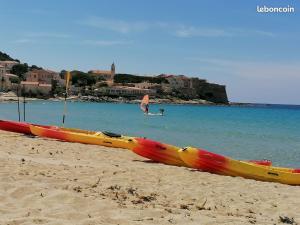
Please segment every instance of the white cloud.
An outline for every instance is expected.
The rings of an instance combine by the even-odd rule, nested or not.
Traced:
[[[220,29],[209,29],[190,26],[191,27],[182,26],[176,30],[175,31],[175,35],[178,37],[186,38],[191,37],[228,37],[233,36],[233,33]]]
[[[108,30],[116,32],[123,34],[127,34],[133,32],[141,32],[149,30],[162,30],[181,38],[198,37],[217,37],[250,36],[264,36],[271,37],[275,35],[270,32],[266,31],[246,29],[232,28],[228,28],[200,27],[188,25],[180,23],[174,23],[158,21],[154,22],[136,21],[129,21],[113,19],[109,19],[100,17],[94,17],[90,17],[85,20],[80,22],[80,24],[101,29]]]
[[[43,41],[43,39],[66,39],[71,37],[70,35],[62,33],[46,32],[29,32],[22,35],[23,37],[19,39],[12,41],[14,43],[20,44],[35,43]]]
[[[97,46],[106,46],[123,45],[128,45],[133,43],[131,41],[127,41],[113,40],[86,40],[82,42],[85,44]]]
[[[80,23],[82,24],[93,27],[110,30],[121,33],[125,34],[131,32],[139,31],[143,31],[147,29],[149,24],[142,22],[137,21],[133,22],[129,22],[121,20],[109,19],[98,17],[91,17],[86,20]]]
[[[254,30],[248,29],[250,30],[240,29],[228,29],[210,28],[206,28],[190,26],[180,25],[182,26],[177,27],[174,32],[175,36],[183,38],[196,37],[231,37],[260,36],[264,36],[271,37],[275,36],[273,33],[259,30]]]
[[[13,41],[13,43],[23,44],[30,43],[34,43],[34,40],[30,39],[24,39],[26,38],[22,39],[18,39]]]
[[[29,32],[31,33],[26,33],[25,35],[26,37],[39,38],[58,38],[58,39],[62,38],[62,39],[66,38],[70,38],[71,36],[67,34],[62,33],[48,32]]]

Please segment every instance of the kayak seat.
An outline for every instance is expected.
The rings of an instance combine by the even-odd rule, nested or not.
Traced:
[[[103,134],[109,137],[115,138],[119,138],[123,136],[120,134],[118,134],[110,132],[105,131],[101,133],[103,133]]]

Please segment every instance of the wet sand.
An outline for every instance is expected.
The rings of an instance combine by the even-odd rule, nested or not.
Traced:
[[[127,150],[108,148],[97,146],[78,144],[26,136],[8,132],[0,131],[0,224],[8,224],[12,225],[23,224],[49,224],[53,225],[70,224],[90,225],[103,224],[193,224],[280,224],[291,222],[300,224],[300,187],[274,183],[262,182],[235,177],[220,176],[180,167],[169,166],[151,162]]]

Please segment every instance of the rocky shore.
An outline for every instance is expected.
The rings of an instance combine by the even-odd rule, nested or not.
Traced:
[[[114,98],[106,96],[99,97],[93,96],[70,96],[66,99],[69,101],[88,102],[97,102],[118,103],[137,104],[141,102],[141,100],[139,99],[131,99],[122,97],[116,98]],[[183,100],[178,98],[172,97],[168,98],[154,98],[150,100],[150,103],[155,104],[181,104],[202,105],[216,105],[216,103],[211,102],[201,99]],[[14,102],[18,101],[18,99],[17,95],[16,94],[12,92],[7,92],[9,93],[4,93],[0,94],[0,102]],[[26,97],[26,101],[39,101],[43,100],[52,101],[64,101],[64,97],[59,97],[46,99],[34,98],[30,98]],[[19,100],[23,102],[23,97],[20,97]]]

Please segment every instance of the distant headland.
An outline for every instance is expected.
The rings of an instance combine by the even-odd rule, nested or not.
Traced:
[[[189,77],[185,75],[164,74],[145,76],[123,73],[116,73],[116,66],[113,62],[109,70],[105,70],[93,69],[87,72],[79,71],[75,70],[71,71],[71,84],[69,90],[69,95],[75,100],[105,102],[123,102],[136,103],[144,94],[149,94],[155,103],[201,104],[229,104],[225,85],[210,83],[207,80],[196,77]],[[58,72],[45,69],[35,65],[30,66],[26,63],[21,63],[20,60],[12,58],[7,54],[0,51],[0,91],[5,93],[10,92],[7,99],[13,100],[13,93],[31,98],[44,99],[59,99],[64,96],[66,71],[64,70]]]

